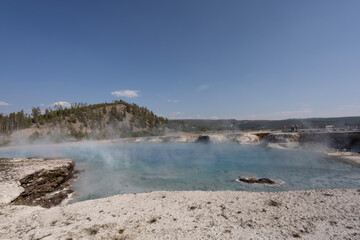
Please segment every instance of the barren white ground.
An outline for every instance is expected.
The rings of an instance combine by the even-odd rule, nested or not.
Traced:
[[[289,239],[301,237],[303,239],[360,239],[360,190],[339,190],[319,190],[270,193],[236,192],[227,191],[215,192],[190,191],[184,192],[159,192],[119,195],[102,199],[92,200],[46,209],[37,207],[2,205],[0,209],[0,239]]]

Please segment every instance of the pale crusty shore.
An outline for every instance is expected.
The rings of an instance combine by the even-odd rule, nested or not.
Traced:
[[[291,239],[295,238],[308,239],[360,239],[360,190],[351,190],[337,189],[335,190],[320,190],[266,193],[221,191],[217,192],[188,191],[182,192],[159,192],[119,195],[102,199],[92,200],[47,209],[38,207],[3,205],[0,210],[0,239]]]
[[[331,151],[333,152],[326,152],[327,155],[333,157],[337,157],[349,162],[353,163],[360,164],[360,155],[359,153],[347,152]]]

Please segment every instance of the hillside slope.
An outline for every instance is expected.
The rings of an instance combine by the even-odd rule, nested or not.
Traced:
[[[158,135],[165,131],[168,120],[164,118],[157,116],[146,108],[120,100],[112,103],[105,103],[90,105],[79,103],[75,103],[69,108],[63,108],[59,106],[54,110],[48,108],[42,115],[39,108],[33,108],[31,115],[26,114],[22,111],[17,113],[12,113],[7,116],[0,115],[0,133],[16,139],[28,139],[31,141],[36,141],[45,137],[49,137],[56,142],[64,140],[70,137],[75,139],[92,138],[98,139],[152,135]]]

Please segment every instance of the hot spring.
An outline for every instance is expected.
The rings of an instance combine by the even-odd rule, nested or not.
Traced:
[[[106,144],[85,143],[76,145],[35,146],[16,148],[0,148],[0,157],[58,156],[75,160],[77,170],[86,170],[79,174],[79,178],[74,182],[72,187],[76,194],[74,201],[79,201],[126,193],[137,193],[162,190],[194,190],[215,191],[219,190],[250,191],[278,191],[341,188],[360,188],[360,166],[348,163],[336,158],[327,157],[322,154],[304,151],[292,151],[263,148],[258,146],[249,146],[233,144],[210,144],[152,143]],[[285,183],[274,187],[256,184],[247,184],[236,182],[235,179],[243,175],[279,179]]]

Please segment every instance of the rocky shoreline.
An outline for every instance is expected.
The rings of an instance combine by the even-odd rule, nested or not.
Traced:
[[[38,205],[47,208],[61,204],[62,201],[67,198],[72,191],[69,189],[70,185],[69,181],[74,177],[75,170],[74,169],[75,163],[73,160],[65,159],[28,158],[2,158],[0,161],[0,178],[1,184],[0,188],[1,192],[0,197],[0,204],[10,204],[36,206]]]

